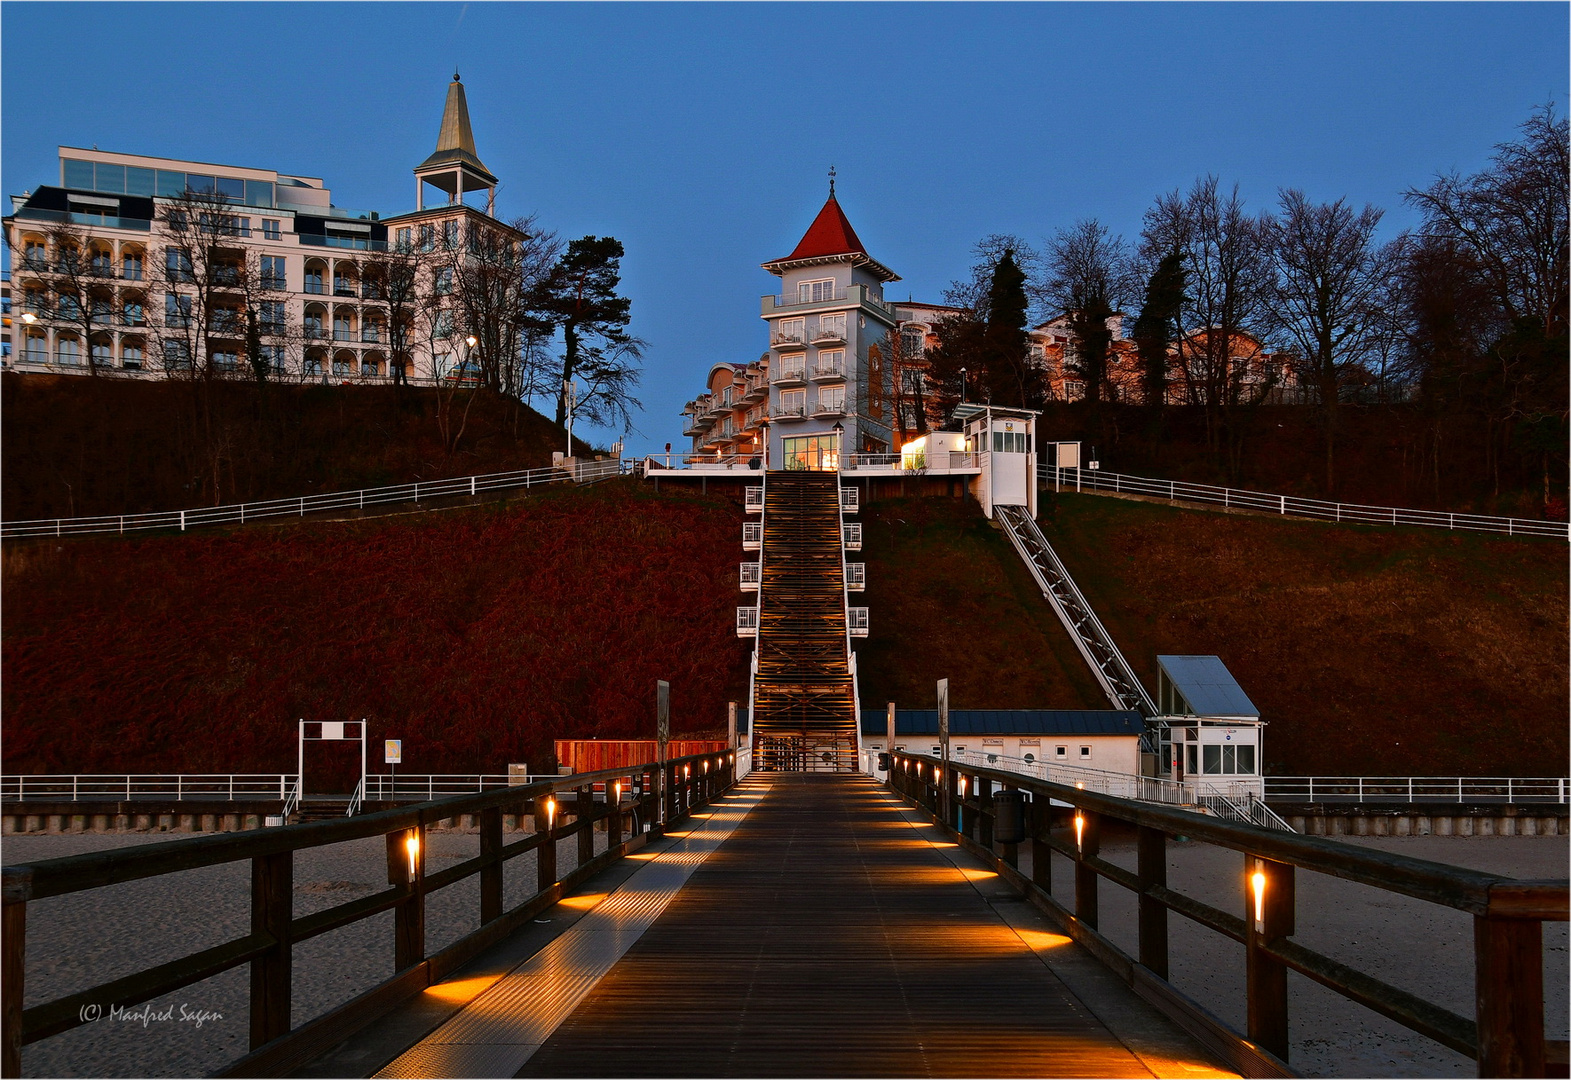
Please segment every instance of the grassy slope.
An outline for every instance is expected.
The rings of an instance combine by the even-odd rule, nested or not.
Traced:
[[[564,444],[563,429],[523,405],[485,392],[471,393],[382,386],[258,386],[241,380],[214,386],[212,433],[196,418],[196,388],[189,383],[7,374],[0,376],[0,447],[4,447],[3,507],[6,520],[140,512],[286,497],[396,483],[547,466]],[[445,408],[451,434],[463,430],[451,453],[444,446],[442,421]]]
[[[1416,529],[1359,528],[1185,510],[1087,495],[1064,495],[1054,525],[1043,530],[1141,677],[1154,687],[1157,653],[1219,654],[1270,723],[1265,739],[1267,771],[1298,774],[1429,775],[1565,775],[1567,754],[1567,560],[1565,544]]]
[[[865,706],[877,709],[890,699],[908,708],[935,708],[936,679],[948,677],[954,708],[1108,708],[1107,702],[1005,536],[990,526],[973,501],[908,498],[873,502],[862,510],[867,586],[863,601],[870,609],[870,635],[857,646],[860,689]]]
[[[404,771],[501,771],[509,761],[544,762],[553,737],[652,735],[655,680],[671,680],[675,729],[724,729],[725,701],[746,695],[746,652],[733,632],[739,508],[724,499],[651,493],[625,482],[581,490],[555,490],[507,505],[399,518],[121,541],[7,545],[4,554],[4,771],[293,771],[295,718],[370,718],[372,738],[404,738]]]

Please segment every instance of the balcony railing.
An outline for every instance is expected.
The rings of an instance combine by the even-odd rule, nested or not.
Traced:
[[[796,406],[778,405],[770,409],[770,416],[774,419],[788,422],[793,421],[805,420],[807,416],[806,405]]]
[[[838,363],[815,365],[812,370],[814,379],[830,381],[845,379],[844,364]]]
[[[788,332],[782,333],[778,332],[771,337],[771,346],[776,349],[788,349],[805,348],[806,344],[804,332]]]
[[[381,343],[381,336],[377,328],[373,327],[367,327],[362,330],[360,339],[362,343],[378,344]]]
[[[813,335],[812,340],[814,345],[827,344],[843,344],[846,339],[846,329],[843,320],[827,325],[820,325]]]
[[[759,550],[761,546],[763,533],[763,526],[761,522],[748,522],[743,524],[743,550]]]
[[[787,367],[783,367],[774,374],[773,381],[777,385],[805,382],[805,369],[801,364]]]
[[[757,591],[761,582],[761,562],[744,562],[740,565],[740,591]]]
[[[854,286],[850,289],[835,291],[829,294],[821,294],[818,298],[810,299],[804,299],[798,294],[784,294],[773,297],[774,306],[778,308],[810,305],[843,301],[847,299],[852,289],[860,289],[860,286]]]
[[[751,513],[761,512],[764,505],[764,488],[760,486],[747,486],[744,490],[744,507],[746,512]]]
[[[739,638],[753,637],[757,636],[759,620],[759,607],[738,607],[737,609],[736,633]]]
[[[846,575],[846,585],[847,591],[865,591],[865,563],[845,563]]]
[[[389,248],[388,242],[372,240],[368,237],[329,235],[298,234],[299,244],[306,246],[317,246],[386,252]]]
[[[319,325],[315,325],[307,324],[303,330],[303,336],[309,340],[328,340],[328,334],[326,330]]]
[[[849,607],[847,611],[848,621],[848,632],[851,637],[867,637],[869,621],[868,615],[869,609],[865,607]]]
[[[817,418],[825,418],[836,417],[845,415],[845,403],[843,397],[820,400],[814,407],[812,415]]]
[[[121,217],[106,215],[72,213],[26,207],[16,210],[15,216],[20,219],[54,222],[104,228],[116,228],[141,231],[150,231],[152,222],[148,220]]]
[[[325,295],[327,291],[324,283],[319,280],[314,280],[307,279],[304,284],[304,292],[317,295]]]
[[[862,524],[859,522],[843,523],[842,530],[843,549],[850,551],[860,551],[862,543]]]
[[[351,342],[355,339],[353,331],[347,328],[335,328],[333,332],[333,340],[340,342]]]

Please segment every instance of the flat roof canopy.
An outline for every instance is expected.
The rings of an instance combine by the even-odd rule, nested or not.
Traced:
[[[1159,655],[1157,659],[1160,674],[1187,706],[1186,712],[1196,716],[1258,719],[1261,714],[1219,658],[1214,655]]]

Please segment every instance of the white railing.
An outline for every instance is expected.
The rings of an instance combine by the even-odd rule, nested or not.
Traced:
[[[868,637],[869,623],[869,609],[864,606],[849,606],[847,610],[848,635],[852,637]]]
[[[859,511],[860,489],[854,486],[841,486],[840,491],[840,508],[842,513],[855,513]]]
[[[303,789],[300,777],[295,777],[290,785],[286,796],[281,814],[277,820],[277,824],[283,825],[288,823],[290,815],[299,808],[302,799]],[[272,825],[274,820],[268,819],[267,824]]]
[[[1133,774],[1062,765],[1041,761],[1027,761],[1019,757],[981,751],[956,749],[951,756],[957,763],[1018,773],[1043,780],[1114,796],[1173,805],[1195,805],[1198,800],[1193,784]]]
[[[556,779],[555,774],[541,774],[522,777],[505,774],[369,774],[364,781],[364,802],[409,801],[430,801],[437,798],[480,793],[547,779]]]
[[[1567,523],[1460,513],[1347,504],[1178,481],[1155,479],[1108,472],[1044,465],[1037,470],[1043,482],[1083,489],[1140,495],[1173,501],[1201,502],[1280,515],[1306,517],[1360,525],[1402,525],[1505,534],[1509,536],[1532,536],[1571,539],[1571,527]]]
[[[756,637],[758,632],[760,608],[756,606],[738,606],[736,610],[736,632],[738,637]]]
[[[1350,802],[1567,804],[1571,782],[1566,778],[1416,777],[1294,777],[1272,776],[1265,779],[1265,798],[1278,802]]]
[[[761,512],[763,508],[763,485],[744,487],[744,507],[747,512]]]
[[[7,801],[145,800],[204,801],[287,800],[297,784],[297,776],[291,774],[12,774],[0,777],[0,799]]]
[[[847,590],[855,592],[865,591],[866,573],[866,564],[861,562],[853,563],[845,562],[846,586]]]
[[[158,529],[184,530],[205,526],[236,524],[322,512],[354,510],[377,506],[532,487],[572,480],[585,484],[622,475],[625,463],[614,458],[577,463],[572,474],[557,467],[416,482],[376,488],[202,508],[133,514],[7,522],[0,524],[0,538],[84,535]]]
[[[747,522],[743,524],[743,550],[759,550],[761,546],[763,537],[763,522]]]
[[[762,564],[761,562],[744,562],[739,564],[740,570],[740,577],[739,581],[741,591],[756,591],[760,588]]]
[[[1288,823],[1268,808],[1252,789],[1239,786],[1227,791],[1209,785],[1201,793],[1200,802],[1213,816],[1246,824],[1289,832],[1294,831]]]
[[[860,550],[862,545],[862,524],[858,522],[842,523],[842,534],[843,546],[845,550],[854,551]]]

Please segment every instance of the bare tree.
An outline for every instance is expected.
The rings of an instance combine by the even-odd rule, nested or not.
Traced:
[[[1052,309],[1069,317],[1073,341],[1067,363],[1084,380],[1085,398],[1094,409],[1106,397],[1112,397],[1108,384],[1109,356],[1113,340],[1107,321],[1124,307],[1136,287],[1128,245],[1093,218],[1080,220],[1071,229],[1059,230],[1047,244],[1046,279],[1043,297]]]
[[[413,363],[413,349],[423,289],[427,283],[425,259],[410,245],[392,244],[383,251],[372,252],[361,265],[362,290],[367,312],[375,311],[387,329],[389,355],[389,374],[395,385],[406,386]]]
[[[1325,451],[1325,491],[1334,492],[1338,404],[1346,388],[1364,383],[1368,379],[1378,336],[1386,324],[1385,287],[1400,257],[1401,244],[1378,244],[1374,234],[1384,212],[1370,205],[1357,212],[1342,199],[1326,204],[1312,204],[1300,189],[1284,189],[1280,194],[1280,212],[1266,223],[1275,271],[1271,323],[1294,346],[1301,365],[1301,379],[1314,388],[1321,411]]]
[[[35,316],[57,328],[57,350],[61,331],[70,333],[79,345],[81,361],[94,377],[112,369],[112,361],[100,360],[98,343],[105,338],[114,317],[114,269],[109,245],[95,237],[91,230],[57,222],[46,231],[46,252],[43,257],[22,255],[25,268],[43,275],[49,295],[37,298]]]

